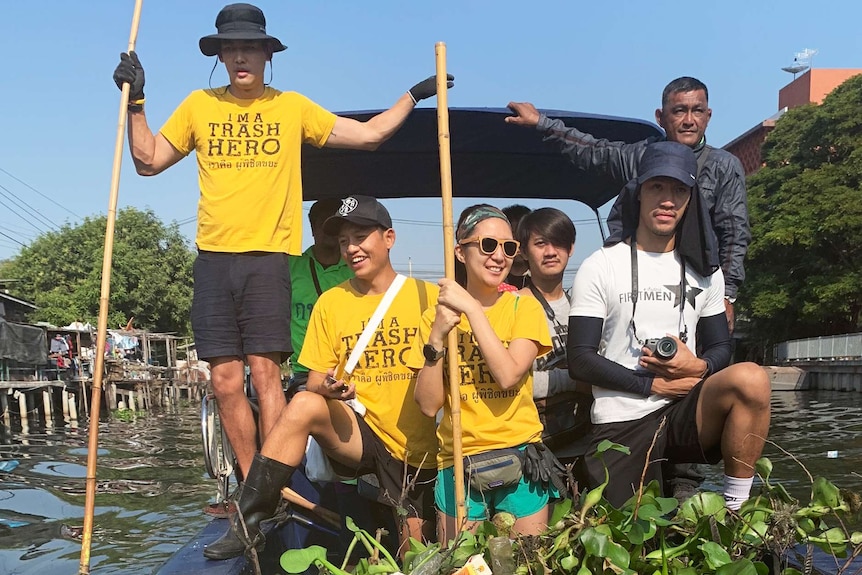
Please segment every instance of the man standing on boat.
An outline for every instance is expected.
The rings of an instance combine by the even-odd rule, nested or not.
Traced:
[[[396,240],[389,213],[375,198],[357,195],[345,198],[338,214],[325,221],[323,233],[337,235],[342,255],[355,277],[323,293],[314,307],[299,361],[310,369],[306,391],[297,393],[286,407],[253,462],[237,501],[238,511],[227,534],[203,550],[206,558],[220,560],[238,556],[252,546],[260,548],[264,540],[259,523],[273,516],[280,499],[280,492],[304,458],[308,438],[312,436],[329,458],[336,473],[347,479],[374,473],[380,482],[379,501],[402,512],[405,519],[400,538],[403,552],[409,536],[430,541],[435,533],[434,487],[437,447],[435,418],[424,416],[413,399],[417,376],[405,363],[424,310],[435,305],[439,289],[433,284],[400,276],[393,269],[389,254]],[[357,348],[356,365],[350,378],[341,376]],[[345,401],[356,398],[362,404],[353,408]]]
[[[229,4],[216,17],[217,33],[200,38],[199,47],[205,56],[217,56],[229,75],[229,86],[195,91],[179,106],[157,134],[151,132],[144,111],[144,72],[136,53],[122,54],[113,77],[118,86],[130,83],[128,134],[132,157],[139,175],[157,175],[193,152],[197,154],[200,188],[196,242],[199,252],[194,267],[194,295],[191,321],[199,356],[211,363],[212,383],[219,405],[220,416],[244,477],[248,473],[257,445],[257,429],[244,389],[244,364],[248,364],[260,404],[260,437],[264,440],[285,404],[279,366],[291,353],[290,330],[291,290],[287,255],[301,252],[301,144],[373,150],[397,131],[418,101],[436,94],[435,77],[427,78],[403,94],[391,108],[364,122],[337,116],[296,92],[282,92],[264,84],[265,69],[273,54],[286,48],[277,38],[266,34],[264,13],[251,4]]]
[[[591,488],[605,482],[605,464],[611,477],[604,493],[610,503],[619,508],[643,485],[656,478],[661,486],[663,459],[673,463],[724,463],[726,505],[735,510],[749,497],[755,462],[760,456],[769,428],[771,387],[765,371],[754,363],[738,363],[726,368],[730,358],[730,343],[723,303],[724,275],[711,264],[703,249],[706,216],[699,206],[701,199],[696,190],[697,161],[690,148],[675,142],[658,142],[648,145],[640,161],[638,178],[629,183],[621,194],[624,231],[619,242],[601,248],[582,263],[575,278],[568,336],[569,371],[572,378],[593,383],[591,453],[604,438],[631,448],[631,456],[610,449],[601,458],[586,458]]]
[[[734,329],[734,305],[738,291],[744,280],[744,259],[751,239],[748,216],[744,173],[740,161],[730,153],[707,144],[705,132],[712,113],[708,103],[708,90],[705,84],[692,77],[680,77],[670,82],[662,92],[662,108],[654,110],[656,121],[665,131],[667,140],[681,143],[691,148],[697,156],[697,187],[712,217],[711,223],[718,245],[718,256],[725,279],[724,303],[729,331]],[[629,144],[599,139],[573,128],[566,127],[561,120],[553,120],[542,114],[531,104],[510,102],[509,107],[516,115],[506,118],[508,123],[535,128],[544,134],[545,140],[555,142],[574,165],[583,170],[599,172],[614,178],[621,188],[629,181],[638,176],[638,163],[651,139]],[[705,478],[695,465],[679,466],[665,475],[679,499],[690,497]],[[618,242],[622,233],[621,203],[618,197],[608,217],[609,242]]]

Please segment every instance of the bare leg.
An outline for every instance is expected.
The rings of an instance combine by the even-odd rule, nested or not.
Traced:
[[[275,352],[264,354],[248,354],[247,359],[252,377],[252,383],[258,396],[260,419],[259,424],[261,444],[263,444],[268,434],[277,421],[286,402],[282,388],[281,374],[279,365],[280,353]]]
[[[733,365],[707,378],[700,395],[697,408],[697,424],[702,445],[706,450],[720,444],[724,462],[725,474],[732,477],[745,478],[753,477],[755,461],[760,457],[769,430],[771,389],[768,376],[761,367],[753,363],[742,363]]]
[[[535,513],[528,516],[520,517],[515,521],[512,532],[519,535],[537,535],[542,533],[548,528],[549,510],[547,505]]]
[[[218,357],[210,360],[212,385],[219,407],[219,416],[237,460],[243,477],[247,476],[254,455],[257,449],[257,432],[253,414],[244,390],[244,363],[237,357]]]
[[[408,542],[410,537],[422,542],[430,542],[435,540],[434,526],[434,522],[417,517],[407,517],[403,522],[400,535],[400,548],[402,559],[405,552],[409,549]]]
[[[466,520],[462,529],[456,523],[456,517],[450,516],[438,511],[438,540],[444,548],[448,547],[450,541],[456,538],[460,532],[465,530],[474,532],[481,522],[476,521]]]
[[[330,400],[315,392],[303,391],[296,394],[283,410],[275,425],[271,429],[261,450],[261,455],[295,467],[299,465],[304,455],[308,437],[312,435],[330,457],[347,465],[358,465],[362,455],[362,441],[355,414],[352,409],[340,400]]]

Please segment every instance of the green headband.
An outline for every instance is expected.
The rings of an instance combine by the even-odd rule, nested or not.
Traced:
[[[456,235],[457,241],[462,241],[471,236],[477,225],[484,220],[492,218],[498,218],[510,223],[508,219],[504,213],[498,209],[492,206],[478,206],[465,217],[464,220],[458,228]]]

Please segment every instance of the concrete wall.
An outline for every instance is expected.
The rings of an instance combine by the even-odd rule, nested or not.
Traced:
[[[797,107],[811,103],[820,104],[829,93],[849,78],[862,73],[862,69],[810,69],[779,91],[779,109]]]
[[[862,392],[862,360],[852,360],[850,361],[825,361],[793,362],[794,366],[803,369],[806,373],[804,384],[805,389],[811,389]]]

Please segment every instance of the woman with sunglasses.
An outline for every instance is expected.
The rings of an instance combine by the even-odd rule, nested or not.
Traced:
[[[466,281],[464,286],[450,279],[441,279],[437,306],[425,312],[407,364],[419,370],[415,398],[424,414],[435,416],[442,406],[444,411],[437,433],[440,446],[435,500],[438,510],[439,541],[446,543],[464,529],[472,529],[499,512],[511,512],[516,518],[513,532],[524,535],[537,534],[547,528],[548,502],[554,488],[533,479],[530,473],[504,479],[505,486],[488,485],[482,489],[465,480],[467,525],[456,525],[453,465],[453,448],[448,376],[443,358],[449,332],[457,327],[461,398],[462,446],[466,470],[469,463],[484,454],[506,453],[508,457],[517,457],[519,467],[527,454],[541,450],[542,427],[532,396],[532,364],[536,357],[549,351],[551,342],[543,311],[537,300],[497,289],[507,276],[519,247],[506,216],[494,206],[482,204],[468,207],[460,216],[457,228],[455,252],[456,262],[464,266]]]

